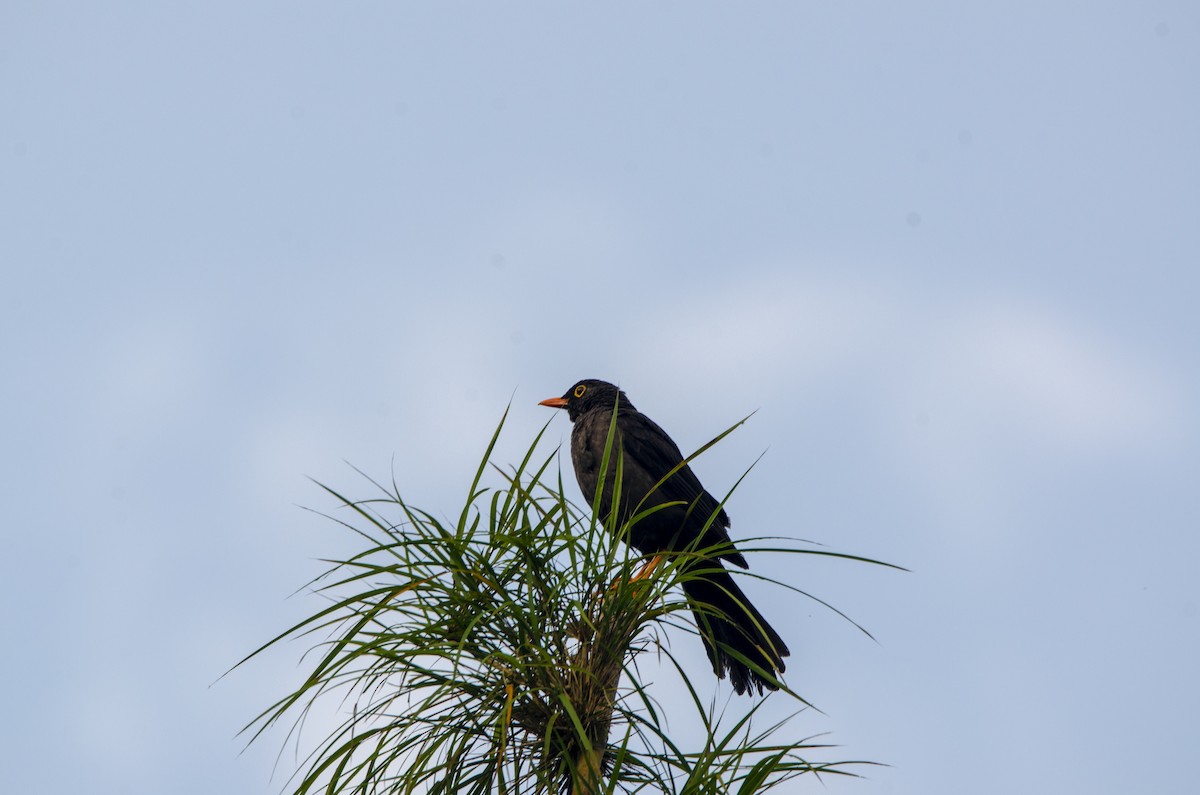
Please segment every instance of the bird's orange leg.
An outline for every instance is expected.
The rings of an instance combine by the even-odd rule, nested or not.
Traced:
[[[643,564],[641,568],[627,581],[631,584],[648,577],[657,566],[661,564],[665,556],[660,554],[653,556]],[[608,590],[610,593],[616,589],[620,580],[619,578],[613,581]]]
[[[631,579],[631,583],[645,578],[649,576],[657,566],[661,564],[665,556],[660,554],[651,557]]]

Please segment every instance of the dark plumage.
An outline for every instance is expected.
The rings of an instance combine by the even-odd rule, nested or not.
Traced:
[[[783,659],[790,651],[725,570],[722,560],[746,569],[746,559],[734,547],[728,533],[729,517],[685,463],[655,490],[655,486],[685,460],[678,447],[658,425],[635,409],[624,393],[610,383],[591,379],[578,382],[560,398],[549,398],[540,405],[566,409],[573,424],[571,447],[572,461],[581,490],[589,501],[595,496],[614,405],[617,409],[615,445],[600,507],[601,517],[607,524],[612,513],[612,487],[615,477],[616,443],[623,449],[621,495],[616,517],[618,527],[637,514],[655,506],[679,502],[640,519],[629,529],[628,543],[647,557],[668,551],[713,550],[712,557],[693,563],[692,575],[682,585],[692,605],[703,605],[705,609],[693,609],[713,670],[721,679],[728,675],[737,694],[778,687],[745,663],[738,655],[766,671],[784,672]]]

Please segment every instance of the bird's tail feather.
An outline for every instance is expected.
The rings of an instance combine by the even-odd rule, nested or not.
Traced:
[[[764,674],[781,673],[786,669],[783,660],[790,652],[778,634],[766,621],[718,561],[705,560],[703,569],[695,569],[685,576],[682,587],[690,602],[714,672],[721,678],[728,676],[736,692],[740,694],[755,690],[760,694],[765,690],[778,690],[778,685]]]

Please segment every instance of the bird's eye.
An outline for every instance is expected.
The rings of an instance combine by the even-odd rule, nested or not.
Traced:
[[[586,392],[587,388],[585,385],[578,385],[575,389],[573,394],[577,398],[582,397],[585,392]]]

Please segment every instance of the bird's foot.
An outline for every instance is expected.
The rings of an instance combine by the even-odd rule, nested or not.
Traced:
[[[659,554],[651,557],[631,579],[630,582],[635,582],[644,579],[650,575],[656,567],[660,565],[664,559],[664,555]]]
[[[641,568],[628,580],[629,585],[645,579],[661,564],[665,556],[660,554],[653,556],[643,564]],[[616,590],[622,579],[618,577],[609,587],[608,592],[611,593]]]

